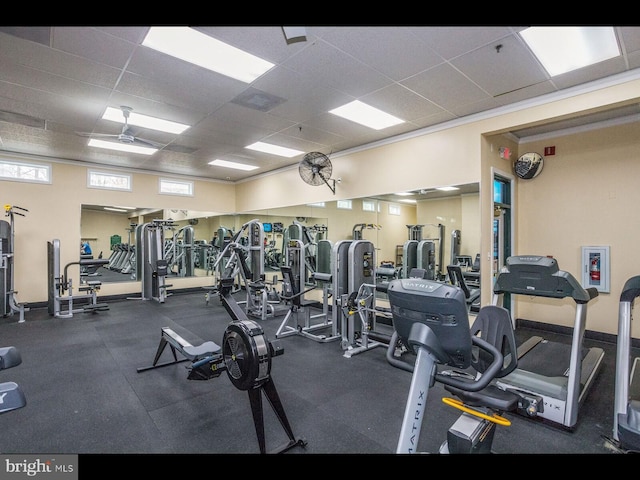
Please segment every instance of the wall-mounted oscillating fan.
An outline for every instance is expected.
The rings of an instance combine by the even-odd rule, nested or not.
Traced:
[[[324,154],[320,152],[310,152],[305,154],[299,164],[299,173],[301,177],[307,184],[315,186],[326,184],[332,191],[335,195],[335,180],[331,179],[332,169],[332,165],[330,159]]]

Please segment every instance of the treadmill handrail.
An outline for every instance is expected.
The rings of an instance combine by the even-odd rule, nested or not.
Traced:
[[[636,297],[640,295],[640,275],[637,275],[628,279],[625,283],[622,290],[620,297],[620,302],[633,302]]]

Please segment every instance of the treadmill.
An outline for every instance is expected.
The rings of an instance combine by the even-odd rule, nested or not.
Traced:
[[[596,347],[585,349],[583,345],[586,323],[588,303],[599,294],[595,287],[584,289],[573,275],[558,268],[557,260],[544,256],[522,255],[509,257],[504,268],[497,276],[494,287],[493,305],[499,305],[504,294],[563,299],[568,297],[574,300],[576,309],[571,345],[548,341],[539,336],[533,336],[518,347],[518,368],[508,375],[497,381],[496,385],[504,390],[518,393],[521,398],[517,410],[519,414],[532,418],[545,421],[571,430],[576,426],[579,409],[602,366],[604,350]]]
[[[640,357],[631,358],[631,349],[633,310],[635,300],[640,294],[640,276],[635,276],[628,279],[624,285],[620,297],[617,344],[615,387],[613,440],[610,442],[622,452],[640,452],[640,392],[638,391],[640,383]]]

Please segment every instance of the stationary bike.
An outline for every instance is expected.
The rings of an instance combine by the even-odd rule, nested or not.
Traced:
[[[474,323],[470,329],[465,294],[460,287],[420,278],[391,280],[387,291],[395,330],[385,357],[391,365],[413,373],[396,453],[403,454],[416,453],[429,390],[437,381],[458,398],[444,398],[443,402],[463,412],[447,433],[447,440],[440,446],[440,453],[490,453],[497,424],[509,427],[510,421],[501,413],[517,410],[519,396],[514,393],[502,390],[491,384],[492,380],[507,375],[517,367],[517,349],[509,311],[501,307],[490,305],[481,308]],[[416,355],[413,362],[407,359],[407,354]]]

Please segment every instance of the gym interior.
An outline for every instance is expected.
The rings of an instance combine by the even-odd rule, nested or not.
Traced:
[[[45,165],[52,174],[48,184],[0,179],[5,221],[0,225],[4,293],[0,335],[4,408],[0,416],[0,452],[4,454],[183,454],[400,454],[419,453],[620,454],[640,449],[633,382],[640,332],[632,323],[633,299],[639,294],[636,238],[640,227],[628,210],[638,202],[640,121],[634,120],[566,130],[519,141],[504,133],[517,126],[531,126],[639,102],[640,79],[595,85],[571,96],[549,96],[537,105],[456,123],[381,145],[375,143],[332,159],[340,182],[332,189],[303,182],[296,167],[235,183],[191,177],[194,195],[168,195],[157,190],[166,173],[121,168],[134,186],[126,192],[87,186],[93,163],[2,152],[2,160]],[[459,192],[410,204],[389,197],[390,192],[421,192],[447,185],[459,186]],[[533,152],[547,152],[534,176],[519,175],[516,161]],[[543,367],[561,373],[537,374],[526,358],[540,347],[549,348]],[[461,268],[475,301],[453,279],[448,266]],[[114,262],[122,245],[134,252],[123,264]],[[130,205],[133,209],[115,213],[102,206]],[[83,241],[91,244],[92,254],[82,256],[78,248]]]

